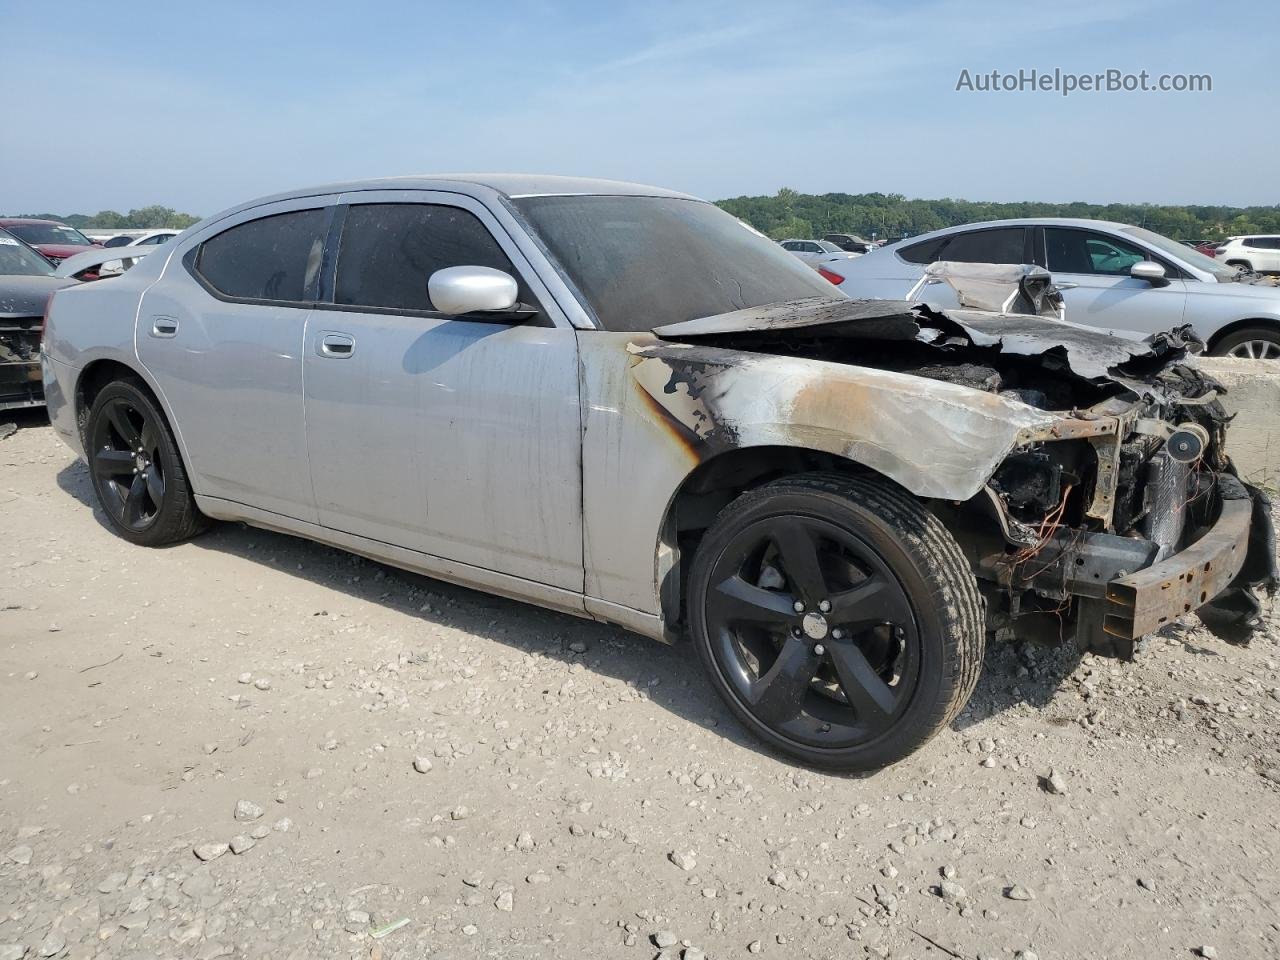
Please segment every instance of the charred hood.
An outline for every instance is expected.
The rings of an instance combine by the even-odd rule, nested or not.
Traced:
[[[1160,381],[1183,360],[1204,347],[1187,326],[1138,341],[1054,318],[963,309],[940,310],[923,303],[888,300],[843,300],[808,298],[732,312],[656,328],[653,332],[662,339],[698,343],[763,353],[802,356],[913,374],[1004,394],[1043,409],[1071,409],[1124,393],[1139,395],[1162,391]]]

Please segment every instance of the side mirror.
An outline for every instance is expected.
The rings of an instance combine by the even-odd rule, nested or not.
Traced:
[[[436,310],[445,314],[460,315],[476,312],[510,312],[516,308],[518,301],[518,286],[514,278],[501,270],[480,266],[456,266],[435,271],[428,279],[428,294]]]
[[[1135,279],[1147,281],[1153,286],[1163,286],[1168,283],[1165,270],[1160,264],[1145,259],[1132,265],[1129,275]]]

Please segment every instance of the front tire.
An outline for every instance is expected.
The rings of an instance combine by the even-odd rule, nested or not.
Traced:
[[[908,756],[950,723],[971,695],[979,675],[985,642],[984,604],[971,568],[948,529],[916,499],[883,478],[808,474],[776,481],[742,495],[723,510],[699,544],[689,580],[689,609],[692,639],[718,693],[741,722],[762,741],[809,766],[846,771],[876,770]]]
[[[161,409],[139,380],[116,380],[102,389],[93,401],[86,424],[84,445],[95,492],[113,531],[126,540],[145,546],[162,546],[190,538],[207,527],[208,522],[196,506],[177,445]]]

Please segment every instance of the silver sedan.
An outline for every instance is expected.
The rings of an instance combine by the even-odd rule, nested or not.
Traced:
[[[924,266],[938,261],[1037,265],[1048,269],[1065,295],[1067,320],[1111,330],[1136,331],[1144,336],[1189,323],[1213,354],[1252,358],[1280,359],[1280,288],[1271,280],[1246,273],[1141,227],[1087,219],[1018,219],[970,224],[932,232],[876,250],[844,269],[841,290],[855,298],[908,297],[924,276]],[[925,300],[946,289],[924,289],[918,294]]]
[[[119,277],[58,291],[49,306],[42,361],[52,425],[86,461],[109,525],[129,542],[157,547],[197,534],[215,520],[240,521],[320,541],[411,570],[620,625],[669,643],[687,635],[727,707],[765,743],[816,766],[867,770],[903,758],[952,721],[975,687],[989,623],[1076,629],[1084,645],[1124,657],[1159,623],[1229,591],[1244,610],[1246,540],[1267,535],[1219,445],[1226,416],[1204,379],[1156,376],[1187,353],[1177,332],[1139,345],[1041,316],[1009,317],[852,301],[781,248],[711,204],[654,187],[550,177],[460,176],[360,182],[295,191],[237,206],[187,229]],[[1155,524],[1139,506],[1159,495],[1186,511]]]

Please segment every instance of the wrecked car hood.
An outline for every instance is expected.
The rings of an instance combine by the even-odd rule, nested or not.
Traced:
[[[1047,362],[1060,364],[1080,378],[1096,381],[1112,378],[1129,385],[1130,378],[1160,369],[1187,356],[1200,343],[1185,329],[1136,341],[1064,320],[1024,314],[1001,314],[969,309],[942,310],[917,302],[886,300],[843,300],[808,298],[737,311],[656,328],[654,334],[665,340],[728,342],[743,346],[758,342],[758,336],[805,336],[858,341],[914,341],[943,349],[990,348],[1002,354],[1044,357]]]

